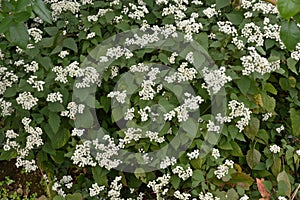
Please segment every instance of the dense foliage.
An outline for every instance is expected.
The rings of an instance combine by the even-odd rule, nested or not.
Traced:
[[[299,198],[300,123],[299,79],[300,41],[300,3],[295,0],[262,1],[258,0],[154,0],[121,1],[73,0],[2,0],[0,15],[0,126],[0,160],[16,159],[16,167],[22,167],[26,173],[41,169],[47,184],[45,190],[50,199],[197,199],[203,200],[230,199],[294,199]]]

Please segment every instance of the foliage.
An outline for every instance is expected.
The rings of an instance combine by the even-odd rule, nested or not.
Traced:
[[[291,198],[299,185],[300,131],[299,71],[300,49],[299,19],[300,3],[295,0],[278,0],[277,4],[281,18],[275,6],[268,2],[256,0],[252,1],[209,0],[205,1],[150,0],[126,1],[70,1],[38,0],[2,1],[0,15],[0,109],[1,113],[0,124],[0,160],[16,159],[16,165],[28,172],[40,169],[45,173],[46,191],[50,199],[96,199],[100,197],[107,199],[128,198],[137,199],[186,199],[197,198],[202,199],[210,194],[221,199],[257,199],[268,196],[271,200],[281,197]],[[144,33],[135,29],[151,27],[166,34],[170,37],[161,43],[163,36],[158,34],[159,41],[143,48],[136,47],[153,37],[153,30],[136,45],[127,51],[121,48],[128,35],[136,30],[137,36]],[[141,86],[149,70],[156,75],[154,79],[163,79],[173,73],[175,78],[188,80],[183,82],[167,83],[159,87],[159,80],[150,84],[154,94],[153,98],[143,96],[141,92],[152,94]],[[144,155],[137,158],[140,163],[149,163],[149,168],[138,167],[132,172],[116,169],[117,158],[121,158],[129,164],[135,159],[128,152]],[[150,154],[166,147],[159,156],[165,156],[164,162],[151,162]],[[186,149],[179,158],[166,157],[187,144]],[[162,111],[175,114],[169,120],[163,116],[155,116]],[[214,108],[226,106],[222,114],[214,113]],[[120,48],[108,55],[106,51],[120,44]],[[137,75],[131,73],[134,67],[144,69]],[[157,136],[153,131],[141,137],[140,132],[157,129]],[[188,116],[177,109],[190,108]],[[159,72],[155,74],[155,67],[145,68],[155,62]],[[125,90],[130,98],[121,102]],[[130,127],[143,129],[130,132]],[[87,84],[81,88],[75,86],[80,83]],[[189,44],[201,44],[201,49],[196,47]],[[184,107],[180,107],[186,99],[188,103]],[[98,61],[106,58],[113,62]],[[178,33],[178,38],[173,38],[173,33]],[[177,55],[169,49],[178,50]],[[107,67],[97,68],[107,63]],[[176,136],[182,130],[184,134]],[[169,68],[159,67],[163,64]],[[197,104],[195,109],[189,107]]]

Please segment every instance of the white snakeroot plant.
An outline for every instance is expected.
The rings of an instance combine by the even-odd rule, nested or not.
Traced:
[[[274,144],[275,145],[271,145],[269,148],[270,151],[275,154],[279,153],[281,149],[278,145]]]

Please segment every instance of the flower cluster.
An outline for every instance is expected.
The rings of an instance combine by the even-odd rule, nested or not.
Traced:
[[[224,164],[218,166],[217,168],[218,169],[214,171],[214,173],[218,179],[220,179],[225,176],[229,173],[229,169],[232,168],[233,168],[233,166],[234,162],[231,160],[226,160]]]
[[[152,189],[155,194],[157,195],[157,199],[160,199],[161,197],[161,195],[165,195],[168,191],[170,189],[166,188],[165,187],[169,184],[170,178],[171,178],[169,174],[164,174],[163,176],[159,177],[155,180],[151,181],[147,184],[147,187]]]
[[[65,116],[70,118],[71,119],[75,120],[76,119],[76,115],[77,113],[82,114],[84,110],[85,106],[84,104],[78,104],[75,102],[69,102],[67,106],[67,110],[61,112],[61,116]]]
[[[22,106],[22,108],[26,110],[30,110],[32,108],[37,105],[38,101],[38,98],[34,97],[30,92],[22,92],[24,93],[20,93],[16,99],[17,103]]]
[[[281,149],[278,145],[274,144],[275,145],[271,145],[269,148],[270,151],[275,154],[279,153]]]
[[[193,172],[193,170],[189,167],[185,170],[184,168],[180,166],[177,166],[172,170],[173,174],[177,174],[179,178],[183,179],[181,180],[186,180],[190,177],[192,176]]]
[[[63,190],[63,186],[67,188],[67,189],[71,189],[73,185],[73,181],[72,183],[73,178],[69,175],[64,175],[66,176],[63,176],[58,182],[56,177],[54,178],[54,182],[51,188],[53,191],[57,192],[57,194],[63,197],[67,196],[66,195],[65,191]]]

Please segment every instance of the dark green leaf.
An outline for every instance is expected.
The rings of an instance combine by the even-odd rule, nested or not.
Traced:
[[[294,73],[298,75],[297,68],[296,70],[296,65],[298,61],[291,58],[288,58],[287,61],[288,68]]]
[[[298,136],[300,135],[300,111],[298,110],[293,109],[295,108],[291,108],[290,111],[290,117],[292,125],[292,131],[293,135]]]
[[[231,0],[216,0],[216,9],[221,9],[222,8],[230,5]]]
[[[233,184],[235,184],[241,186],[243,189],[248,190],[249,190],[250,186],[254,183],[254,179],[249,175],[244,173],[235,173],[231,174],[231,176],[232,177],[229,182]]]
[[[8,150],[10,151],[6,151],[2,150],[2,152],[0,156],[0,161],[3,160],[10,160],[17,157],[18,153],[13,149]]]
[[[66,47],[74,51],[75,52],[77,52],[78,48],[77,50],[77,45],[74,39],[72,38],[68,38],[64,40],[63,43],[63,47]]]
[[[244,76],[242,76],[241,79],[237,80],[237,85],[240,90],[242,93],[242,94],[246,95],[250,88],[251,82],[252,81],[248,78]]]
[[[245,134],[249,139],[253,140],[258,132],[260,126],[260,122],[259,119],[255,118],[252,118],[250,121],[249,125],[246,126],[244,130]]]
[[[110,172],[108,170],[99,166],[95,166],[97,167],[93,167],[92,170],[93,177],[97,184],[102,185],[108,186],[108,180],[106,175]]]
[[[12,43],[13,43],[25,49],[27,46],[29,40],[29,36],[27,30],[27,28],[24,23],[22,23],[20,22],[16,24],[12,24],[9,28],[9,37]]]
[[[281,16],[286,19],[288,19],[295,15],[299,12],[300,12],[300,1],[296,0],[278,0],[277,5],[279,11]]]
[[[290,196],[291,194],[291,185],[288,175],[286,171],[284,171],[280,172],[277,176],[277,182],[280,183],[278,182],[283,181],[285,186],[287,187],[285,191],[284,189],[285,193],[285,195]]]
[[[36,14],[44,21],[48,22],[48,23],[52,24],[52,20],[51,13],[48,9],[43,1],[44,0],[35,0],[33,3],[33,9]]]
[[[291,51],[294,50],[298,42],[299,44],[300,40],[300,30],[296,23],[292,21],[284,21],[281,26],[280,35],[281,40],[282,40],[285,45],[287,49]]]
[[[48,122],[54,134],[56,134],[58,132],[60,125],[60,116],[57,114],[53,112],[51,112],[50,111],[49,116]]]
[[[248,150],[246,157],[247,162],[248,166],[252,169],[260,162],[261,155],[259,151],[255,149],[252,149]]]

